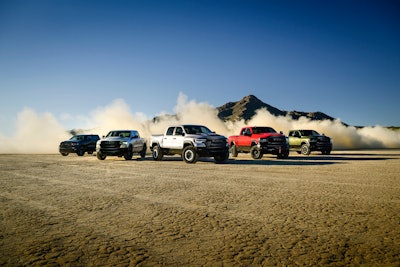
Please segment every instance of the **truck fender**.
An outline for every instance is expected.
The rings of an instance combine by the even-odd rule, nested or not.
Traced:
[[[195,147],[194,143],[190,141],[185,141],[183,145],[183,149],[184,148],[188,146],[192,146]]]
[[[156,146],[160,146],[159,143],[160,142],[155,141],[153,143],[152,141],[150,148],[153,149],[155,145]]]

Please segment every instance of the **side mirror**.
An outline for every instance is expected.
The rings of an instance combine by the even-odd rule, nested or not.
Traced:
[[[184,136],[185,136],[185,133],[183,131],[181,135]]]

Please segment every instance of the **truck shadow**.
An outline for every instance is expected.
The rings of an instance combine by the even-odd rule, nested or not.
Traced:
[[[288,160],[315,160],[319,161],[323,160],[328,161],[362,161],[366,160],[370,161],[379,160],[383,160],[396,159],[393,157],[388,157],[388,155],[384,156],[384,155],[373,155],[369,155],[363,154],[355,155],[343,154],[342,156],[338,156],[337,154],[335,155],[330,155],[332,156],[326,155],[317,156],[319,155],[311,156],[289,156]]]
[[[235,165],[280,165],[297,166],[318,165],[322,165],[343,164],[347,161],[379,161],[384,160],[395,159],[395,155],[391,154],[345,154],[336,154],[332,155],[313,155],[307,156],[299,155],[293,156],[289,155],[288,159],[278,159],[273,156],[265,156],[261,159],[257,160],[250,158],[234,158],[230,157],[225,163],[219,163],[222,165],[230,164]],[[184,162],[180,156],[167,156],[162,159],[162,161]],[[212,157],[201,157],[198,162],[206,162],[218,164]],[[132,161],[154,161],[151,157],[139,158],[133,158]]]
[[[382,156],[381,154],[377,155],[368,155],[364,154],[356,155],[352,155],[344,154],[343,156],[333,155],[322,155],[300,156],[290,156],[286,159],[279,159],[272,157],[265,157],[262,159],[257,160],[251,159],[243,159],[231,158],[224,164],[235,164],[258,165],[284,165],[293,166],[316,165],[322,165],[343,164],[347,161],[379,161],[384,160],[395,159],[394,157]]]
[[[301,166],[320,165],[324,165],[341,164],[341,162],[336,162],[332,161],[328,162],[324,161],[302,161],[286,159],[274,159],[270,158],[272,159],[262,159],[258,160],[248,159],[230,159],[225,163],[223,164],[242,165],[269,165],[267,166],[276,165],[297,166]]]

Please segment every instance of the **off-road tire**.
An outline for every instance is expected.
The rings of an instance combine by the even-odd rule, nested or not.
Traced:
[[[78,156],[83,156],[85,152],[84,149],[80,148],[79,148],[76,153]]]
[[[235,144],[232,144],[230,148],[230,152],[232,156],[233,157],[237,157],[238,155],[238,153],[237,148]]]
[[[328,155],[332,152],[329,150],[324,150],[320,152],[324,155]]]
[[[257,145],[253,145],[250,150],[251,157],[254,159],[261,159],[263,156],[263,154]]]
[[[182,156],[183,160],[187,163],[196,163],[198,160],[199,156],[196,150],[193,146],[187,146],[183,149],[182,154]]]
[[[161,148],[157,145],[155,147],[154,145],[152,152],[152,156],[154,160],[158,161],[162,160],[163,156],[163,152]]]
[[[277,158],[280,159],[284,159],[288,158],[289,154],[288,152],[284,153],[281,153],[277,154]]]
[[[59,153],[63,156],[68,156],[70,154],[68,153]]]
[[[141,152],[140,153],[141,158],[145,158],[146,154],[147,148],[146,144],[143,144],[143,147]]]
[[[129,146],[127,151],[124,155],[125,160],[131,160],[133,156],[132,146]]]
[[[96,156],[99,160],[105,160],[106,159],[106,155],[104,155],[100,152],[98,152],[97,151]]]
[[[310,155],[311,151],[310,146],[307,144],[302,144],[301,147],[301,154],[306,155]]]
[[[228,152],[224,154],[215,155],[214,158],[217,164],[218,163],[225,163],[229,158],[229,152]]]

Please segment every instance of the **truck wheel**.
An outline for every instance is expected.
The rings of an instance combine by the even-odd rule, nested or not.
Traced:
[[[289,154],[288,151],[287,153],[283,153],[277,154],[277,158],[279,159],[283,159],[288,158]]]
[[[253,159],[261,159],[263,156],[263,154],[259,148],[255,145],[251,147],[250,153]]]
[[[233,157],[237,157],[238,155],[238,153],[237,148],[235,144],[232,144],[230,148],[230,152],[232,156]]]
[[[97,152],[96,155],[99,160],[105,160],[106,159],[106,155],[104,155],[100,152]]]
[[[133,156],[132,146],[129,146],[127,151],[124,156],[125,160],[131,160]]]
[[[85,152],[83,149],[79,148],[76,153],[77,153],[78,156],[83,156]]]
[[[311,149],[310,149],[309,145],[305,144],[302,144],[301,147],[301,153],[304,155],[309,155],[311,153]]]
[[[197,153],[195,148],[192,146],[188,146],[183,149],[182,156],[183,160],[187,163],[196,163],[199,157],[198,153]]]
[[[152,154],[153,159],[158,161],[162,160],[163,156],[163,153],[161,148],[157,145],[153,147]]]
[[[325,150],[321,151],[323,155],[329,155],[331,151],[329,150]]]
[[[229,157],[229,152],[228,152],[224,154],[215,155],[214,158],[217,164],[218,163],[223,163],[227,161]]]
[[[61,153],[62,156],[68,156],[70,154],[68,153]]]
[[[146,144],[144,144],[141,152],[140,153],[141,158],[145,158],[146,154],[147,148]]]

